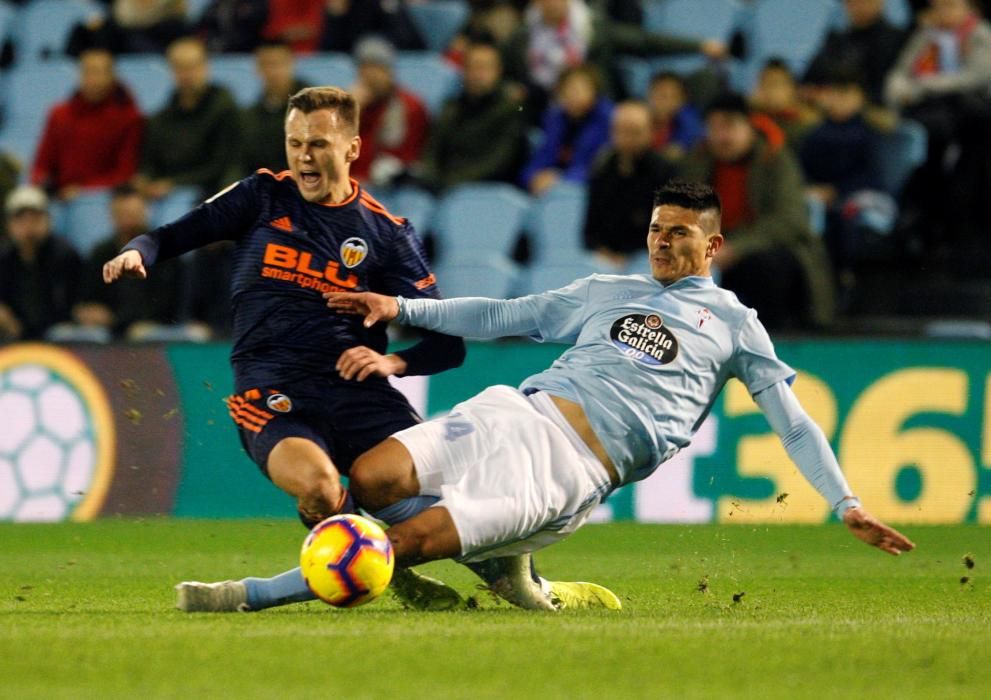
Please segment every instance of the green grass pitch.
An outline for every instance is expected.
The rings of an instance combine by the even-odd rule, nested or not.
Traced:
[[[512,609],[476,589],[472,574],[447,561],[426,568],[478,599],[479,609],[450,613],[406,613],[387,596],[359,610],[339,611],[314,603],[254,614],[187,615],[174,610],[172,584],[183,579],[210,580],[276,572],[292,564],[304,532],[292,521],[195,521],[153,520],[106,520],[88,524],[0,526],[0,696],[7,698],[420,698],[719,698],[723,697],[898,698],[991,697],[991,534],[980,526],[905,528],[920,548],[897,560],[854,541],[841,527],[659,526],[624,524],[588,526],[568,540],[537,555],[542,572],[554,578],[597,580],[622,597],[625,610],[539,614]]]

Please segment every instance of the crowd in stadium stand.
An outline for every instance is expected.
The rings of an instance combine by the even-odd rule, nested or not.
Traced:
[[[179,190],[208,195],[258,168],[284,169],[283,122],[286,97],[313,80],[296,72],[295,59],[330,51],[348,54],[356,72],[352,88],[362,106],[362,153],[352,173],[378,196],[413,190],[438,200],[461,184],[507,182],[537,201],[562,186],[578,186],[587,196],[587,214],[577,241],[603,272],[633,271],[644,248],[652,189],[675,177],[713,183],[722,200],[726,244],[716,260],[721,283],[755,308],[770,329],[821,330],[858,315],[898,312],[877,290],[904,284],[904,278],[988,281],[985,203],[991,184],[991,25],[983,18],[988,3],[965,0],[904,0],[913,13],[904,29],[887,21],[884,0],[836,0],[838,18],[801,71],[779,56],[764,56],[745,95],[735,90],[729,66],[749,58],[745,32],[726,38],[672,35],[644,25],[645,0],[469,0],[463,26],[438,54],[461,74],[457,90],[435,109],[397,76],[397,57],[430,45],[413,11],[428,0],[211,0],[191,22],[186,0],[106,0],[104,11],[86,18],[69,31],[63,53],[77,61],[76,90],[51,109],[30,163],[0,155],[0,193],[5,199],[5,231],[0,239],[0,339],[194,339],[225,338],[230,323],[225,287],[230,263],[223,244],[155,268],[152,279],[105,288],[98,279],[101,262],[150,226],[149,208]],[[86,251],[76,251],[59,235],[56,209],[94,190],[106,191],[112,230]],[[171,93],[160,110],[143,114],[131,86],[114,71],[120,56],[163,55],[172,74]],[[260,97],[248,106],[210,73],[212,58],[251,52],[254,58]],[[904,178],[886,176],[879,146],[908,123],[925,135],[925,151]],[[691,69],[658,68],[638,87],[623,68],[626,57],[695,56]],[[8,70],[34,58],[18,56],[15,40],[3,50]],[[525,266],[529,259],[523,238],[513,254]]]

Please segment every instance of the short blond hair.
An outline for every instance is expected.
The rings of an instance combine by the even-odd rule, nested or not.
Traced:
[[[335,111],[342,122],[348,126],[354,133],[358,132],[359,126],[360,110],[357,101],[353,95],[347,91],[334,86],[306,87],[289,97],[287,113],[295,108],[306,114],[322,109],[327,109]]]

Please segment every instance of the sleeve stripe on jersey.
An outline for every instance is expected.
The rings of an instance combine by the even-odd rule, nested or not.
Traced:
[[[403,218],[393,216],[385,207],[366,192],[363,189],[360,201],[365,207],[374,212],[384,216],[397,225],[403,225],[407,221]]]

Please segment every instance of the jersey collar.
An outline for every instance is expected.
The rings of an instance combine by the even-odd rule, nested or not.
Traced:
[[[707,288],[714,287],[715,284],[711,276],[687,276],[665,286],[662,282],[650,277],[656,284],[664,289],[699,288]]]

